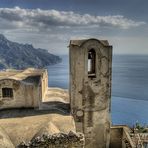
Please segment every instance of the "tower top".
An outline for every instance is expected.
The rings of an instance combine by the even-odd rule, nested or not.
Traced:
[[[75,40],[70,40],[70,45],[68,46],[72,45],[81,47],[83,45],[87,42],[90,41],[96,41],[103,45],[104,46],[110,46],[108,40],[100,40],[93,38],[91,38],[89,39]]]

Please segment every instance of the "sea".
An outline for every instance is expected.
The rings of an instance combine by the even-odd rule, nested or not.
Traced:
[[[133,126],[137,123],[138,123],[145,126],[148,125],[148,55],[113,55],[112,72],[112,87],[111,108],[111,114],[112,124],[115,125],[128,125],[132,127]],[[62,62],[58,64],[49,66],[47,67],[48,71],[49,79],[49,87],[60,87],[64,89],[68,89],[69,87],[69,60],[68,55],[63,55],[65,56],[61,56],[62,60]]]

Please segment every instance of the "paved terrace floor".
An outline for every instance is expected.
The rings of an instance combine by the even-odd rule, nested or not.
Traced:
[[[48,89],[44,98],[43,99],[42,103],[40,107],[41,110],[50,110],[54,111],[54,110],[65,114],[69,114],[70,113],[70,109],[69,98],[68,91],[60,88],[48,88]]]

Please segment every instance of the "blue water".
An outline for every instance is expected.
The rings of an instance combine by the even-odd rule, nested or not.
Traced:
[[[113,56],[113,63],[112,84],[112,96],[111,111],[112,123],[115,124],[127,124],[131,126],[137,122],[148,125],[148,56],[139,55],[117,55]],[[62,63],[54,65],[48,67],[49,81],[49,86],[56,87],[60,87],[66,89],[68,89],[69,83],[69,63],[68,56],[62,56],[63,60]]]

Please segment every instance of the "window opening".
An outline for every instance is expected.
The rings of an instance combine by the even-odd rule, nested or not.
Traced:
[[[95,70],[96,66],[96,53],[94,49],[92,49],[88,51],[88,76],[95,76],[96,68]]]
[[[3,98],[7,97],[12,98],[13,96],[13,92],[12,88],[2,88],[2,94]]]

